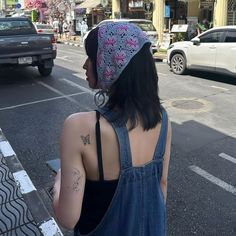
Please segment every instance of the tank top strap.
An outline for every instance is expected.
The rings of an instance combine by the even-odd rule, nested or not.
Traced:
[[[132,166],[132,161],[131,154],[130,143],[128,133],[128,131],[125,123],[119,119],[115,119],[116,114],[113,111],[106,108],[99,108],[98,110],[101,114],[112,126],[116,133],[118,140],[119,144],[120,158],[121,170],[123,170]]]
[[[152,159],[163,159],[163,158],[165,151],[167,137],[168,125],[168,118],[166,110],[162,107],[161,111],[162,115],[162,120],[161,129],[159,137],[155,150],[154,154],[154,158]]]

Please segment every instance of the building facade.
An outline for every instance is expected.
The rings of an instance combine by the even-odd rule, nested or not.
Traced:
[[[145,9],[146,5],[151,3],[152,8],[148,16],[152,21],[157,30],[159,35],[160,41],[162,41],[164,32],[170,31],[171,26],[174,24],[190,24],[194,22],[197,23],[206,20],[212,23],[213,26],[236,25],[236,0],[167,0],[112,0],[112,17],[116,18],[119,12],[126,13],[120,17],[132,16],[132,12],[139,11],[139,15],[142,16],[141,12],[143,11],[143,16],[147,17],[147,9]],[[133,15],[136,19],[138,15],[137,13]]]

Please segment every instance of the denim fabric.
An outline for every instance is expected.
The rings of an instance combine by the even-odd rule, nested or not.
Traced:
[[[120,159],[121,167],[120,176],[117,188],[110,205],[99,225],[90,233],[86,236],[166,236],[166,207],[164,201],[164,197],[160,186],[160,182],[162,174],[163,162],[163,157],[165,150],[168,123],[167,120],[167,115],[164,109],[162,109],[162,123],[160,135],[155,151],[153,160],[143,166],[135,167],[132,166],[131,152],[128,134],[128,131],[125,125],[120,126],[117,122],[111,122],[112,125],[118,137],[120,149]],[[112,112],[104,112],[104,110],[100,110],[101,113],[109,122],[113,116]],[[80,236],[80,232],[76,232],[75,235]]]

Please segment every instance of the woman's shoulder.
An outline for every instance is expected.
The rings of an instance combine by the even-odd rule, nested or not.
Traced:
[[[83,125],[88,124],[90,124],[90,122],[94,121],[95,117],[95,111],[90,111],[88,112],[82,112],[74,113],[70,115],[66,118],[65,123],[72,124],[77,124],[81,126],[83,123]]]

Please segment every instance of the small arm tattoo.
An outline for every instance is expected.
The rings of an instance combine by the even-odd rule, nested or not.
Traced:
[[[85,136],[82,135],[80,136],[82,140],[84,145],[91,144],[90,141],[90,135],[89,134]]]
[[[83,176],[78,169],[74,169],[72,173],[73,177],[72,189],[77,192],[80,190],[80,184],[83,177]]]

